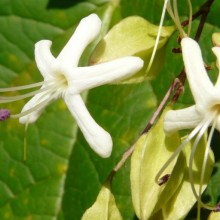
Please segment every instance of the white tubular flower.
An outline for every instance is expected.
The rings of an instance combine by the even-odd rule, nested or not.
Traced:
[[[184,63],[185,65],[185,69],[190,88],[195,101],[195,105],[184,109],[178,110],[172,110],[168,111],[165,117],[164,122],[164,129],[168,134],[178,130],[194,128],[196,134],[203,128],[205,131],[204,127],[208,127],[213,124],[215,124],[215,126],[220,132],[220,76],[218,79],[217,84],[213,85],[205,69],[200,48],[197,42],[190,38],[187,37],[182,39],[181,43]],[[213,50],[214,53],[217,57],[217,62],[220,63],[220,47],[214,47]]]
[[[60,98],[63,98],[68,108],[75,119],[85,138],[93,150],[102,157],[109,157],[112,150],[112,139],[108,132],[98,125],[89,113],[80,95],[81,92],[95,87],[120,80],[128,77],[140,70],[143,66],[143,62],[140,58],[130,56],[121,58],[108,62],[92,66],[84,67],[77,67],[80,58],[84,50],[99,34],[101,26],[101,21],[96,14],[92,14],[81,20],[75,32],[60,53],[56,59],[52,54],[50,48],[52,43],[48,40],[42,40],[36,43],[35,48],[35,57],[37,65],[45,81],[30,85],[6,89],[1,89],[0,92],[17,90],[37,87],[38,86],[42,86],[39,90],[23,95],[9,98],[1,97],[0,103],[5,103],[10,101],[14,101],[28,97],[33,96],[31,100],[27,102],[23,108],[21,113],[16,115],[11,115],[11,117],[19,117],[20,123],[32,123],[37,120],[47,105]]]
[[[170,134],[176,131],[184,129],[193,129],[190,133],[165,164],[158,173],[157,178],[161,176],[163,172],[172,160],[177,156],[187,143],[195,137],[189,161],[189,174],[192,190],[195,196],[202,206],[213,211],[216,207],[211,207],[203,203],[201,200],[202,187],[204,179],[207,161],[208,160],[210,145],[215,128],[220,131],[220,74],[215,85],[210,80],[206,71],[202,57],[201,50],[197,42],[188,37],[184,37],[181,42],[182,52],[185,70],[189,84],[195,103],[193,106],[178,110],[171,110],[166,113],[164,120],[164,129],[167,134]],[[206,132],[209,126],[212,126],[207,139],[207,144],[204,156],[202,165],[201,170],[200,188],[198,194],[196,191],[194,186],[193,167],[193,161],[196,150],[202,137]],[[217,58],[217,63],[220,64],[220,47],[213,47],[213,51]]]

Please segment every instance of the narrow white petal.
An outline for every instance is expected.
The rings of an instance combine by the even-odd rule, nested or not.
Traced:
[[[220,116],[218,116],[216,124],[216,128],[220,133]]]
[[[75,67],[77,66],[80,58],[84,50],[88,45],[90,43],[96,38],[100,31],[101,27],[101,21],[97,15],[95,14],[91,14],[80,21],[80,22],[74,33],[68,42],[62,50],[57,58],[58,62],[65,66],[65,65]]]
[[[214,88],[209,78],[205,69],[204,64],[202,57],[201,50],[197,42],[190,38],[186,37],[187,38],[183,38],[181,42],[183,58],[186,72],[190,87],[196,103],[198,102],[201,104],[205,104],[207,99],[209,99],[210,93],[211,93],[213,88]]]
[[[131,76],[141,69],[143,67],[144,61],[137,57],[128,56],[130,57],[125,57],[117,59],[113,61],[108,62],[92,66],[86,67],[81,67],[77,68],[74,72],[74,80],[70,81],[70,85],[73,84],[72,87],[73,87],[79,92],[96,87],[102,85],[119,81],[120,80],[125,79]]]
[[[25,104],[21,112],[21,113],[27,111],[32,108],[33,108],[37,105],[46,100],[48,100],[45,105],[45,103],[40,106],[35,110],[31,113],[25,116],[19,118],[19,122],[23,124],[28,123],[34,123],[40,116],[47,105],[51,103],[52,100],[50,99],[51,95],[49,94],[41,93],[36,95]]]
[[[195,106],[192,106],[187,108],[178,110],[171,110],[166,113],[164,120],[164,129],[167,134],[170,134],[174,132],[179,130],[186,129],[194,128],[202,121],[202,117],[198,114],[195,108]]]
[[[216,88],[220,89],[220,47],[216,47],[218,46],[214,47],[213,46],[212,50],[215,55],[216,55],[217,59],[216,63],[219,70],[219,73],[217,81],[215,85]]]
[[[102,157],[105,158],[110,156],[112,149],[112,141],[111,137],[108,132],[107,132],[97,124],[91,116],[86,107],[80,95],[78,95],[70,96],[67,92],[64,98],[67,105],[67,106],[75,119],[82,132],[83,133],[85,138],[93,150]]]
[[[41,40],[35,44],[35,58],[37,66],[41,73],[44,78],[50,77],[51,71],[51,64],[55,59],[50,50],[50,48],[52,44],[52,42],[48,40]]]

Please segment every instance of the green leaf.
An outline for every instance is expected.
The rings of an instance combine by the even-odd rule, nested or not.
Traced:
[[[163,206],[162,211],[163,215],[163,219],[170,220],[176,219],[176,220],[180,219],[184,219],[190,210],[197,200],[196,199],[192,191],[191,185],[189,179],[189,160],[193,143],[193,141],[190,141],[185,147],[185,148],[183,152],[185,156],[187,164],[186,169],[185,167],[184,177],[182,182],[178,189],[169,201]],[[197,192],[199,191],[200,183],[200,178],[202,170],[202,164],[205,150],[207,146],[206,136],[203,136],[203,137],[198,146],[198,149],[195,155],[193,163],[194,182],[194,186]],[[214,156],[212,151],[209,152],[209,153],[204,180],[202,188],[202,192],[204,191],[207,185],[211,175],[213,169],[214,161]]]
[[[219,220],[220,218],[220,212],[211,212],[210,216],[209,214],[208,220]]]
[[[110,158],[106,159],[103,159],[97,156],[87,145],[81,133],[78,134],[77,141],[70,159],[70,163],[66,183],[66,191],[65,191],[63,207],[65,211],[66,219],[80,219],[83,213],[93,204],[102,185],[113,168],[118,160],[119,161],[123,152],[133,143],[145,126],[156,105],[153,93],[149,83],[146,82],[141,84],[113,86],[108,86],[97,88],[90,92],[87,98],[87,107],[98,122],[110,132],[113,138],[113,152]],[[124,219],[131,219],[134,215],[130,194],[129,169],[129,164],[127,163],[114,178],[113,181],[112,191],[115,196],[117,205]],[[131,113],[135,111],[134,115]]]
[[[205,192],[205,198],[209,198],[208,202],[212,205],[214,206],[219,203],[219,198],[220,192],[218,187],[217,187],[219,183],[220,179],[220,165],[219,161],[216,161],[216,163],[214,167],[214,171],[211,180],[209,182],[208,186]],[[217,158],[220,156],[215,154],[215,155]],[[220,149],[216,149],[214,150],[218,150]]]
[[[150,78],[155,76],[160,70],[162,66],[161,63],[164,58],[165,46],[166,42],[174,31],[174,27],[171,26],[162,28],[160,40],[158,46],[158,51],[151,69],[149,73],[146,73],[146,69],[148,66],[155,43],[158,30],[158,26],[155,25],[140,17],[136,16],[132,16],[124,19],[113,27],[107,34],[104,38],[98,45],[93,54],[90,61],[92,64],[104,62],[112,60],[121,57],[131,55],[138,56],[142,58],[145,62],[144,68],[141,71],[130,78],[122,81],[122,83],[134,83],[143,81],[146,77]]]
[[[214,45],[219,46],[220,44],[220,33],[213,33],[212,36],[212,41]]]
[[[109,184],[107,184],[102,187],[100,192],[95,202],[84,214],[82,218],[82,220],[122,220],[121,214],[120,213],[115,202],[115,200],[114,196],[111,191],[109,187]]]
[[[163,69],[162,69],[160,74],[157,76],[156,80],[152,80],[151,84],[158,101],[162,99],[167,91],[174,78],[178,76],[181,71],[183,67],[183,63],[182,59],[181,54],[176,54],[172,53],[172,48],[178,48],[179,46],[177,43],[177,36],[173,35],[168,43],[165,57],[166,57]],[[213,25],[216,19],[213,13],[216,12],[214,5],[216,5],[216,2],[215,2],[210,13],[208,17],[209,22],[204,27],[199,43],[200,44],[205,64],[211,67],[211,71],[208,71],[209,77],[213,80],[214,84],[219,73],[216,67],[216,58],[213,54],[211,48],[213,47],[212,40],[212,34],[220,31],[220,25],[217,26]],[[207,189],[209,191],[205,195],[205,199],[215,205],[219,200],[220,191],[218,185],[220,177],[219,167],[219,161],[220,157],[219,153],[219,136],[217,131],[213,139],[217,136],[217,140],[211,146],[215,149],[214,153],[216,158],[217,167],[219,172],[213,173],[213,176],[209,182]],[[175,109],[187,107],[195,103],[194,102],[188,84],[187,80],[184,86],[184,92],[182,93],[174,107]],[[197,27],[198,27],[199,23],[198,21],[193,21],[193,30],[191,36],[193,36]],[[189,219],[196,218],[197,211],[196,206],[191,213]],[[204,211],[204,216],[206,211],[202,210],[202,212]],[[182,4],[180,3],[180,9]],[[217,1],[217,6],[219,4]]]
[[[147,219],[160,209],[160,208],[175,192],[178,186],[181,182],[184,173],[180,171],[184,169],[184,159],[181,154],[176,164],[176,160],[173,160],[171,164],[168,166],[164,172],[164,174],[171,174],[173,171],[173,174],[167,184],[160,186],[156,183],[155,178],[160,169],[170,157],[173,153],[175,149],[180,145],[180,139],[177,133],[169,137],[166,136],[163,130],[163,119],[164,115],[162,115],[160,119],[156,124],[147,134],[143,134],[135,145],[135,149],[131,161],[131,173],[130,177],[131,181],[132,199],[136,214],[141,220]]]

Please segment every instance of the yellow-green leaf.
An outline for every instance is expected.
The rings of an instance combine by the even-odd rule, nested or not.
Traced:
[[[173,220],[173,219],[177,220],[182,219],[187,215],[189,211],[195,203],[196,199],[192,191],[192,189],[189,180],[189,160],[193,143],[193,140],[186,145],[184,152],[183,150],[183,152],[185,156],[187,161],[187,165],[185,170],[184,175],[183,181],[176,192],[172,197],[164,206],[162,209],[163,216],[164,218],[163,219],[169,220]],[[202,164],[205,150],[207,145],[206,136],[204,136],[200,142],[198,146],[198,150],[196,152],[193,163],[194,183],[195,188],[198,193],[199,187],[200,177],[202,169]],[[209,154],[205,175],[202,191],[204,191],[210,178],[213,169],[214,161],[214,156],[212,151],[210,151]]]
[[[114,196],[111,191],[108,185],[109,184],[107,184],[102,187],[96,200],[94,204],[88,209],[87,209],[82,218],[82,220],[122,220],[121,214],[120,213],[115,202],[115,200]]]
[[[107,34],[104,38],[98,45],[95,50],[91,58],[91,64],[98,63],[109,61],[121,57],[131,55],[139,56],[145,61],[145,65],[143,69],[138,73],[134,76],[129,79],[125,80],[119,83],[133,83],[140,82],[146,79],[146,69],[148,65],[155,42],[158,30],[158,26],[154,25],[143,18],[138,16],[132,16],[126,18],[114,26]],[[170,27],[163,27],[162,30],[157,52],[154,62],[150,71],[147,76],[147,77],[151,77],[158,73],[162,66],[162,62],[164,58],[165,47],[164,46],[174,30],[174,27],[168,26]]]
[[[212,41],[215,46],[220,46],[220,33],[213,33],[212,36]]]
[[[142,135],[136,144],[134,152],[132,156],[131,163],[131,176],[130,174],[131,183],[132,199],[135,211],[137,216],[142,220],[149,219],[149,217],[159,209],[175,192],[181,182],[183,175],[184,163],[184,159],[181,155],[178,160],[177,166],[175,166],[176,160],[174,160],[167,168],[163,174],[170,174],[173,172],[170,179],[167,183],[160,186],[155,182],[155,178],[159,170],[170,157],[173,153],[175,149],[179,146],[180,142],[179,135],[176,133],[169,137],[166,136],[163,130],[163,114],[160,119],[154,127],[146,134]],[[174,170],[174,166],[176,167]]]
[[[209,214],[208,220],[219,220],[220,218],[220,212],[211,212],[210,216]]]

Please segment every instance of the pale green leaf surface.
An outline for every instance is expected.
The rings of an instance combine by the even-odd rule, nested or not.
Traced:
[[[137,16],[132,16],[124,19],[113,27],[105,36],[104,38],[97,47],[91,59],[91,63],[104,62],[118,58],[122,56],[139,54],[140,53],[151,53],[154,45],[158,30],[158,27],[149,22],[141,17]],[[161,40],[160,38],[159,48],[163,46],[174,30],[174,27],[163,27],[161,34]],[[123,47],[125,43],[126,47]]]
[[[220,44],[220,32],[217,32],[213,34],[212,37],[212,41],[214,45],[219,46]]]
[[[121,214],[120,213],[115,202],[115,200],[114,196],[111,191],[107,183],[106,185],[102,186],[102,187],[97,198],[95,202],[84,214],[82,218],[82,220],[122,220]]]
[[[181,172],[181,168],[184,169],[184,158],[179,157],[177,164],[177,169],[175,165],[176,159],[171,163],[164,172],[164,175],[173,173],[173,174],[167,184],[160,186],[156,183],[155,178],[159,170],[170,157],[173,153],[180,143],[180,140],[178,134],[174,134],[168,138],[163,131],[163,115],[156,124],[148,133],[141,136],[141,137],[135,145],[135,149],[131,161],[131,173],[130,177],[131,181],[131,187],[133,204],[137,215],[140,219],[144,220],[149,218],[155,212],[170,198],[177,188],[180,183],[184,173]]]
[[[211,212],[210,216],[209,214],[208,220],[219,220],[220,218],[220,212]]]
[[[124,19],[113,27],[105,36],[102,41],[98,44],[93,53],[90,62],[94,64],[108,61],[124,56],[138,56],[142,58],[145,63],[143,68],[137,73],[133,76],[128,79],[123,80],[116,83],[137,83],[142,81],[156,76],[160,70],[161,64],[164,59],[165,45],[167,41],[171,35],[174,31],[174,26],[163,27],[161,33],[160,39],[157,50],[156,56],[149,72],[146,72],[156,40],[158,30],[158,26],[157,26],[138,16],[132,16]]]
[[[184,219],[196,201],[196,199],[192,191],[190,182],[189,181],[189,159],[193,142],[192,141],[186,145],[184,151],[183,151],[187,165],[185,169],[183,181],[176,192],[168,202],[163,206],[162,211],[163,215],[163,219],[170,220],[179,220]],[[194,185],[197,192],[199,191],[200,183],[201,170],[204,154],[207,144],[205,137],[204,136],[198,146],[198,149],[195,155],[194,160],[193,166],[194,180]],[[209,154],[205,175],[204,181],[203,184],[202,191],[204,191],[210,178],[213,169],[214,161],[214,156],[212,151],[210,151]]]

